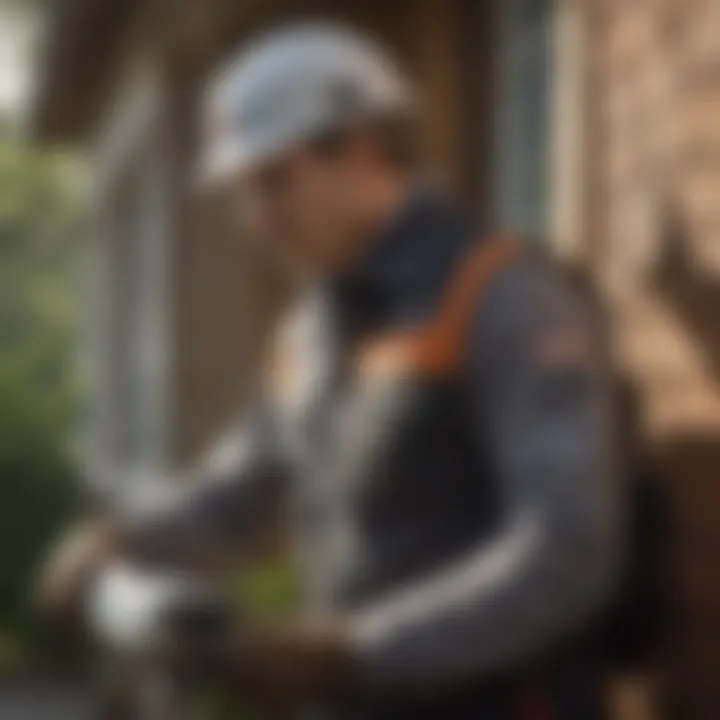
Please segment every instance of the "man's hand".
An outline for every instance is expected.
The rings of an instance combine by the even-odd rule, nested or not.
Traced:
[[[82,606],[89,585],[96,573],[113,556],[117,546],[117,539],[114,529],[108,524],[100,522],[93,522],[74,528],[58,542],[41,572],[36,592],[36,602],[40,611],[49,618],[64,625],[70,623],[74,625],[82,620]]]
[[[350,643],[340,628],[318,623],[312,624],[244,628],[228,638],[223,648],[208,665],[210,672],[234,693],[273,710],[299,709],[314,703],[332,701],[353,696],[359,688],[361,672]]]

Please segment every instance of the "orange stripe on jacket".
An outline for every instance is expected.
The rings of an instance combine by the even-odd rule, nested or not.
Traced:
[[[464,261],[449,286],[435,318],[428,324],[419,328],[396,331],[374,337],[361,345],[358,354],[358,363],[361,374],[373,375],[394,373],[400,370],[409,370],[427,375],[445,375],[453,373],[461,367],[467,330],[477,309],[477,303],[498,273],[513,262],[520,255],[520,245],[507,236],[498,236],[479,243]]]

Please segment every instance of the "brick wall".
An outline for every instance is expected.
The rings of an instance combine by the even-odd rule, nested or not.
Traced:
[[[673,656],[678,698],[684,709],[683,717],[720,718],[720,489],[720,197],[720,4],[715,0],[600,0],[600,34],[597,59],[601,118],[592,144],[602,227],[597,263],[614,312],[618,354],[643,388],[646,426],[657,458],[670,481],[677,531],[674,559],[676,598]]]

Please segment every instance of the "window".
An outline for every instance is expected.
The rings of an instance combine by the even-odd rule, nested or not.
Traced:
[[[520,233],[534,241],[545,238],[548,230],[549,208],[548,176],[549,136],[552,15],[553,0],[503,0],[499,4],[498,33],[498,78],[495,99],[497,106],[495,135],[497,139],[494,164],[495,186],[495,224],[502,229]]]
[[[160,186],[153,172],[153,152],[148,152],[137,155],[118,189],[113,238],[116,262],[115,275],[114,378],[114,422],[113,453],[117,462],[140,471],[156,469],[161,460],[162,450],[163,406],[162,401],[165,331],[163,315],[165,285],[163,281],[162,228],[163,206]]]
[[[96,214],[98,268],[90,316],[88,345],[94,368],[93,407],[90,414],[91,427],[86,428],[89,454],[99,473],[121,470],[123,475],[157,473],[166,462],[168,326],[166,292],[167,251],[169,212],[168,155],[164,148],[161,119],[164,97],[154,58],[139,58],[119,85],[98,136],[93,159],[93,204]]]

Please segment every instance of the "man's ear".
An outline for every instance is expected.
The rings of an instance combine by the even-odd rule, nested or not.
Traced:
[[[347,159],[353,162],[356,167],[364,167],[375,166],[378,161],[382,159],[382,144],[372,131],[367,128],[358,128],[347,134],[341,153]]]
[[[386,139],[382,135],[380,131],[368,131],[366,134],[367,138],[368,152],[372,157],[373,162],[378,165],[382,165],[382,167],[387,168],[389,164],[392,164],[392,152]]]

